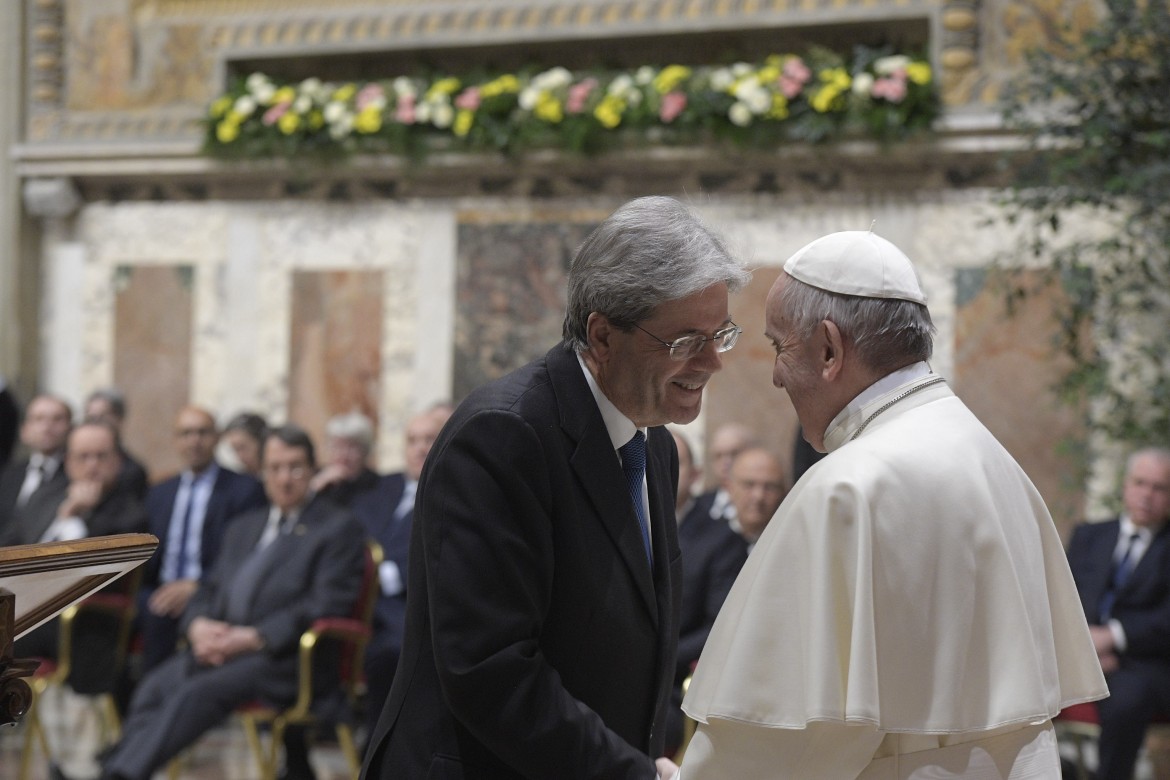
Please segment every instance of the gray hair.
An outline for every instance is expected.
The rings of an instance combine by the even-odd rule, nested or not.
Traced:
[[[334,416],[326,423],[325,432],[328,437],[336,439],[342,439],[356,443],[367,455],[372,447],[374,434],[373,425],[370,419],[358,411],[348,413]]]
[[[729,292],[736,292],[747,284],[751,276],[731,254],[721,238],[703,224],[693,212],[674,198],[657,196],[634,199],[617,209],[588,236],[571,263],[568,281],[568,306],[562,334],[568,348],[580,353],[588,347],[587,320],[593,311],[605,315],[618,329],[629,330],[638,322],[648,318],[659,305],[691,295],[721,282],[727,285]]]
[[[1126,464],[1125,474],[1128,475],[1132,472],[1135,464],[1138,459],[1146,457],[1152,457],[1162,462],[1163,466],[1170,466],[1170,449],[1160,446],[1147,446],[1134,451],[1127,457]]]
[[[808,338],[819,323],[825,320],[832,321],[857,351],[862,362],[872,370],[888,373],[912,362],[928,360],[932,354],[934,326],[926,306],[916,302],[898,299],[876,298],[840,294],[819,289],[789,276],[777,299],[795,334],[801,340]]]

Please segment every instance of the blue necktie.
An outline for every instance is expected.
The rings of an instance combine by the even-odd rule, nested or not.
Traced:
[[[622,466],[638,520],[641,534],[648,561],[652,562],[652,558],[648,524],[644,509],[643,488],[646,465],[646,456],[645,437],[639,429],[632,439],[619,449],[622,460]]]
[[[1134,554],[1136,546],[1141,536],[1135,532],[1130,538],[1124,553],[1114,570],[1110,581],[1110,585],[1102,597],[1100,605],[1100,613],[1101,622],[1105,623],[1110,619],[1112,607],[1115,601],[1117,593],[1122,589],[1135,567]]]
[[[193,507],[195,499],[195,488],[196,480],[192,479],[190,483],[187,498],[187,502],[180,527],[179,549],[175,569],[175,579],[183,579],[187,569],[187,553]]]

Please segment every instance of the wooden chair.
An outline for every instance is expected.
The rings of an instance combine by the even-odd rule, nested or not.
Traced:
[[[33,702],[24,719],[26,723],[19,778],[27,780],[35,747],[39,747],[46,759],[52,761],[52,754],[39,712],[39,702],[47,690],[53,686],[68,685],[77,665],[74,658],[75,638],[79,624],[92,616],[110,625],[102,629],[110,631],[114,643],[110,653],[113,665],[108,674],[115,683],[126,661],[132,628],[137,609],[137,596],[143,569],[138,568],[124,576],[106,589],[93,594],[63,611],[58,618],[58,653],[56,659],[40,658],[38,667],[29,682],[33,695]],[[94,694],[104,744],[112,743],[120,737],[120,722],[112,689]]]
[[[361,588],[351,614],[343,617],[327,617],[316,620],[301,636],[299,643],[298,692],[295,702],[289,707],[282,709],[262,701],[251,701],[236,708],[235,715],[241,720],[249,746],[257,763],[261,780],[275,780],[279,769],[280,751],[286,729],[291,726],[315,727],[325,721],[321,714],[324,697],[344,696],[343,710],[354,713],[364,684],[363,665],[365,651],[371,635],[374,608],[380,589],[378,570],[383,558],[382,549],[376,542],[368,541]],[[330,719],[354,780],[359,777],[361,762],[354,739],[351,725],[345,717]],[[320,674],[323,661],[331,664],[339,685],[324,694],[315,683],[315,676]],[[176,758],[168,766],[168,777],[172,780],[179,778],[180,759]],[[324,651],[327,647],[334,651],[326,661]],[[263,729],[268,731],[267,741],[262,734]]]

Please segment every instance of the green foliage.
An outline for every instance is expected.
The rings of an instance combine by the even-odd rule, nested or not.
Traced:
[[[1060,312],[1059,348],[1073,360],[1074,368],[1065,376],[1061,391],[1066,399],[1092,399],[1095,411],[1090,424],[1117,442],[1170,444],[1170,362],[1165,344],[1170,327],[1170,33],[1170,4],[1165,1],[1104,0],[1105,14],[1098,25],[1080,37],[1070,35],[1045,50],[1036,51],[1010,93],[1005,108],[1005,121],[1031,141],[1031,152],[1018,167],[1016,183],[1007,203],[1009,220],[1026,227],[1024,252],[1073,283],[1069,305]],[[1084,237],[1069,220],[1089,217],[1111,226],[1107,233]],[[1091,285],[1081,272],[1091,268]]]
[[[930,128],[940,109],[930,66],[924,60],[884,50],[858,48],[850,61],[826,49],[770,56],[763,62],[704,67],[644,66],[632,71],[571,72],[563,68],[521,70],[517,73],[403,76],[364,83],[329,84],[317,79],[281,84],[258,72],[237,80],[209,106],[204,149],[210,155],[234,159],[277,157],[334,157],[365,153],[394,154],[417,160],[433,149],[518,154],[529,149],[556,149],[591,155],[618,146],[724,143],[742,147],[773,148],[787,142],[820,142],[847,135],[893,140]]]

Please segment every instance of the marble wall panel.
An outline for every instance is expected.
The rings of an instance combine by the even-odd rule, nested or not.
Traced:
[[[323,447],[327,420],[337,414],[359,412],[368,417],[378,430],[381,369],[381,329],[369,324],[382,322],[383,271],[295,271],[292,283],[288,416],[310,432],[316,442]]]
[[[193,268],[188,265],[139,265],[118,267],[115,274],[113,382],[126,395],[127,413],[123,432],[124,446],[142,461],[153,481],[177,471],[181,467],[174,452],[171,421],[188,398],[191,381],[191,355],[193,299]]]
[[[1039,489],[1061,531],[1066,535],[1073,524],[1082,520],[1086,467],[1085,408],[1060,404],[1052,390],[1068,364],[1052,354],[1051,344],[1056,325],[1052,318],[1050,300],[1065,295],[1058,285],[1048,285],[1012,314],[1006,310],[1004,288],[989,282],[985,269],[957,269],[954,276],[958,304],[955,330],[956,360],[952,385],[956,392],[1021,465]],[[1014,272],[1031,278],[1036,272],[1021,270]]]

